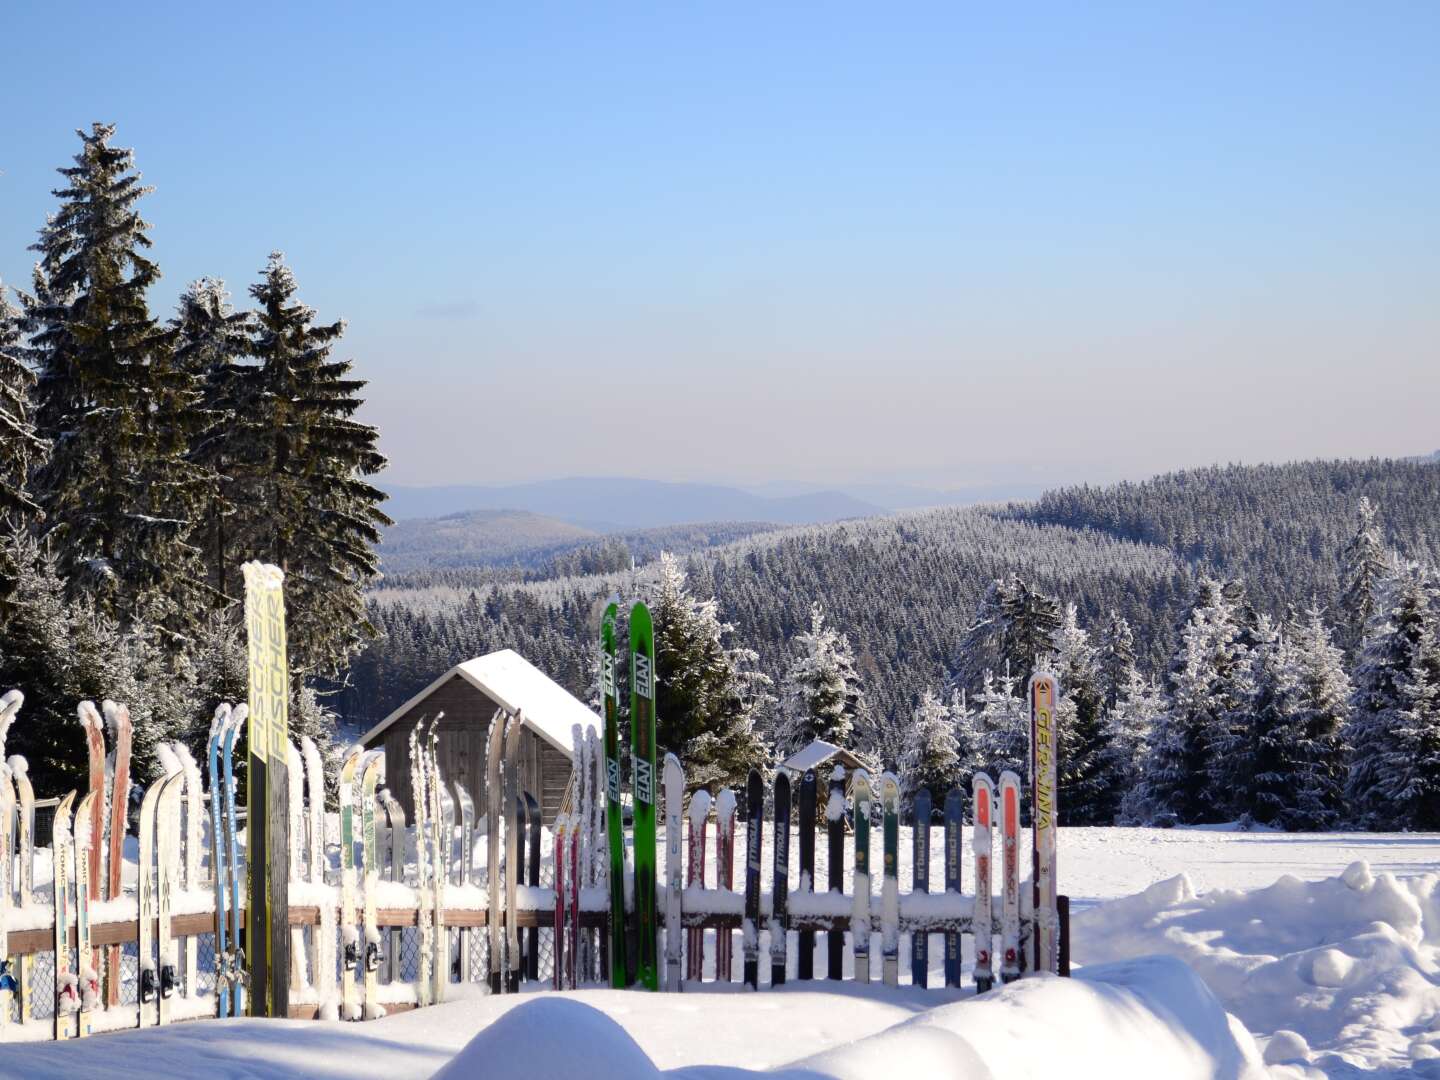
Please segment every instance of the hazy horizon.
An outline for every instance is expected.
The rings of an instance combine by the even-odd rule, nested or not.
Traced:
[[[567,476],[626,475],[738,485],[903,482],[946,488],[999,483],[1107,482],[1211,463],[1429,454],[1436,445],[1440,326],[1440,69],[1432,61],[1440,8],[1414,3],[1367,10],[1333,3],[1096,9],[1051,4],[1023,12],[949,9],[484,9],[444,3],[402,19],[388,6],[288,10],[281,35],[265,10],[226,19],[222,34],[190,17],[81,4],[63,81],[51,79],[49,50],[50,12],[28,5],[7,23],[6,74],[27,102],[0,122],[0,280],[27,288],[32,242],[55,202],[50,193],[92,119],[113,122],[155,192],[141,204],[164,276],[151,301],[164,318],[189,279],[222,276],[240,304],[272,247],[287,251],[306,303],[350,325],[340,349],[369,383],[363,419],[378,426],[391,464],[382,485],[504,484]]]

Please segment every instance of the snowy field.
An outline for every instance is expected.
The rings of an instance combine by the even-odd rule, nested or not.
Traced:
[[[599,990],[493,999],[474,993],[440,1006],[362,1024],[225,1021],[103,1036],[84,1043],[14,1045],[5,1051],[6,1074],[33,1078],[102,1075],[120,1080],[174,1076],[293,1078],[428,1077],[454,1060],[445,1077],[680,1076],[696,1080],[744,1075],[730,1070],[781,1070],[770,1075],[813,1078],[912,1074],[925,1077],[1277,1077],[1440,1077],[1440,835],[1238,833],[1220,830],[1062,829],[1059,846],[1061,887],[1075,899],[1074,952],[1085,969],[1074,981],[1030,979],[976,1001],[971,992],[793,982],[781,991],[657,995]],[[908,842],[902,846],[901,882],[909,883]]]

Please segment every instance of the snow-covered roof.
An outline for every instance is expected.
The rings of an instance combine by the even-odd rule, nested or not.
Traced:
[[[573,756],[573,726],[599,731],[599,719],[596,714],[557,683],[513,650],[505,649],[466,661],[446,672],[363,735],[360,742],[367,744],[449,679],[456,676],[463,678],[511,713],[521,713],[524,725],[568,756]]]
[[[853,752],[826,741],[817,739],[807,746],[797,751],[782,763],[782,767],[800,773],[813,769],[837,757],[848,767],[862,767],[863,763]]]

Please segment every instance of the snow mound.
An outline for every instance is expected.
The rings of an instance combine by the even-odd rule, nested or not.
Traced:
[[[515,1007],[489,1025],[436,1074],[434,1080],[489,1078],[616,1080],[728,1080],[764,1076],[777,1080],[873,1080],[880,1076],[910,1076],[941,1080],[1050,1080],[1056,1077],[1163,1077],[1169,1080],[1264,1080],[1266,1072],[1254,1040],[1228,1016],[1202,981],[1186,966],[1168,957],[1151,958],[1090,969],[1074,980],[1043,976],[1019,981],[987,995],[929,1009],[894,1026],[774,1070],[758,1071],[731,1066],[693,1065],[661,1072],[621,1026],[598,1010],[573,999],[546,996]],[[833,1005],[827,994],[775,994],[773,1021],[786,1026],[816,1024]]]
[[[777,1073],[777,1077],[826,1077],[835,1080],[867,1080],[886,1075],[924,1076],[929,1080],[1052,1080],[1056,1077],[1163,1077],[1167,1080],[1262,1080],[1267,1074],[1254,1040],[1230,1018],[1201,980],[1183,965],[1162,956],[1094,967],[1069,980],[1045,975],[1028,978],[986,995],[934,1009],[878,1035],[816,1055]]]
[[[526,1080],[641,1080],[662,1075],[622,1026],[595,1008],[571,999],[546,996],[518,1005],[480,1032],[435,1074],[432,1080],[479,1080],[491,1077],[522,1077]]]
[[[1335,877],[1307,883],[1287,874],[1268,887],[1246,891],[1219,889],[1196,896],[1182,876],[1074,916],[1072,954],[1079,963],[1113,962],[1160,952],[1184,960],[1251,1031],[1268,1038],[1267,1061],[1334,1072],[1399,1068],[1440,1055],[1440,892],[1440,873],[1400,879],[1389,873],[1375,875],[1362,860]]]

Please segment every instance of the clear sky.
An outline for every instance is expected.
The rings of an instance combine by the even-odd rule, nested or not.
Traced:
[[[143,204],[164,274],[153,301],[167,316],[188,279],[221,275],[240,301],[273,247],[287,251],[308,303],[351,324],[343,347],[370,383],[365,417],[380,425],[394,483],[492,483],[594,473],[737,482],[909,479],[951,486],[992,479],[1103,480],[1203,462],[1429,452],[1440,442],[1440,3],[836,4],[68,4],[20,0],[0,20],[0,277],[24,285],[54,183],[90,120],[114,121],[155,193]]]

